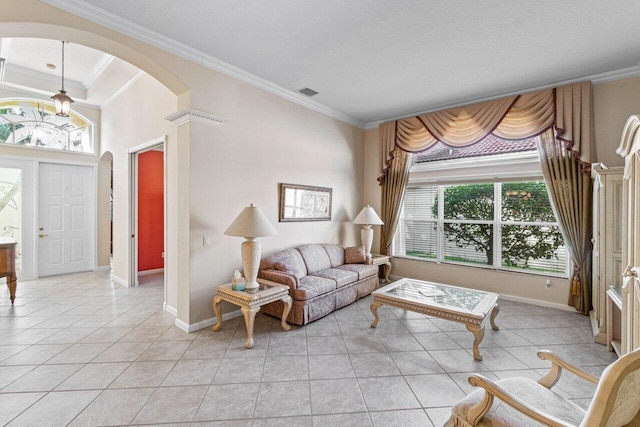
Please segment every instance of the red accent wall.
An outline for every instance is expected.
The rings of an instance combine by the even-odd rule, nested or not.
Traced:
[[[142,271],[163,268],[165,263],[161,255],[164,251],[164,215],[163,152],[159,151],[149,151],[138,155],[138,271]]]

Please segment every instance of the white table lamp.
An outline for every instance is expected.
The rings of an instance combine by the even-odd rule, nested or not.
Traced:
[[[224,233],[226,235],[242,237],[246,239],[241,245],[242,263],[246,281],[246,292],[255,292],[259,289],[259,285],[256,279],[259,267],[261,251],[261,245],[257,238],[268,236],[277,235],[277,232],[258,207],[254,207],[252,203],[242,211]]]
[[[361,231],[361,237],[362,245],[364,246],[367,257],[371,256],[371,248],[373,241],[373,232],[372,225],[383,225],[383,222],[371,206],[368,205],[361,210],[352,223],[364,225]]]

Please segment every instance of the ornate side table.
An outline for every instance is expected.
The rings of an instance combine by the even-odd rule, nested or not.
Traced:
[[[231,289],[231,284],[220,285],[217,289],[217,294],[213,300],[213,308],[217,318],[217,323],[212,327],[213,331],[218,331],[222,326],[222,317],[219,305],[222,300],[239,306],[244,317],[247,333],[247,338],[245,347],[249,349],[254,346],[253,332],[255,316],[259,311],[261,306],[268,304],[275,301],[282,300],[284,304],[284,309],[281,322],[283,330],[287,331],[291,329],[286,320],[292,304],[292,300],[288,293],[288,287],[274,282],[258,279],[260,284],[260,288],[257,292],[251,293],[243,291],[236,291]]]
[[[387,284],[389,281],[389,276],[391,268],[390,256],[377,254],[372,254],[372,265],[378,266],[382,265],[384,270],[384,279]]]

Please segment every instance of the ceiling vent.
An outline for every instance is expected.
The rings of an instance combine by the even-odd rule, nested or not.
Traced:
[[[309,97],[312,97],[318,94],[319,92],[309,88],[302,88],[304,89],[300,89],[298,92]]]

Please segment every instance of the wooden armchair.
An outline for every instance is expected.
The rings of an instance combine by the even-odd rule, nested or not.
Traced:
[[[480,375],[472,375],[469,379],[471,385],[482,388],[472,392],[452,408],[452,416],[446,425],[458,427],[538,426],[543,425],[563,427],[607,427],[640,426],[640,350],[625,355],[605,369],[600,379],[571,365],[549,351],[543,350],[538,353],[539,358],[551,361],[552,365],[550,371],[536,382],[527,378],[509,378],[492,381]],[[586,411],[551,389],[557,382],[563,369],[589,382],[597,384],[597,389],[589,407]]]

